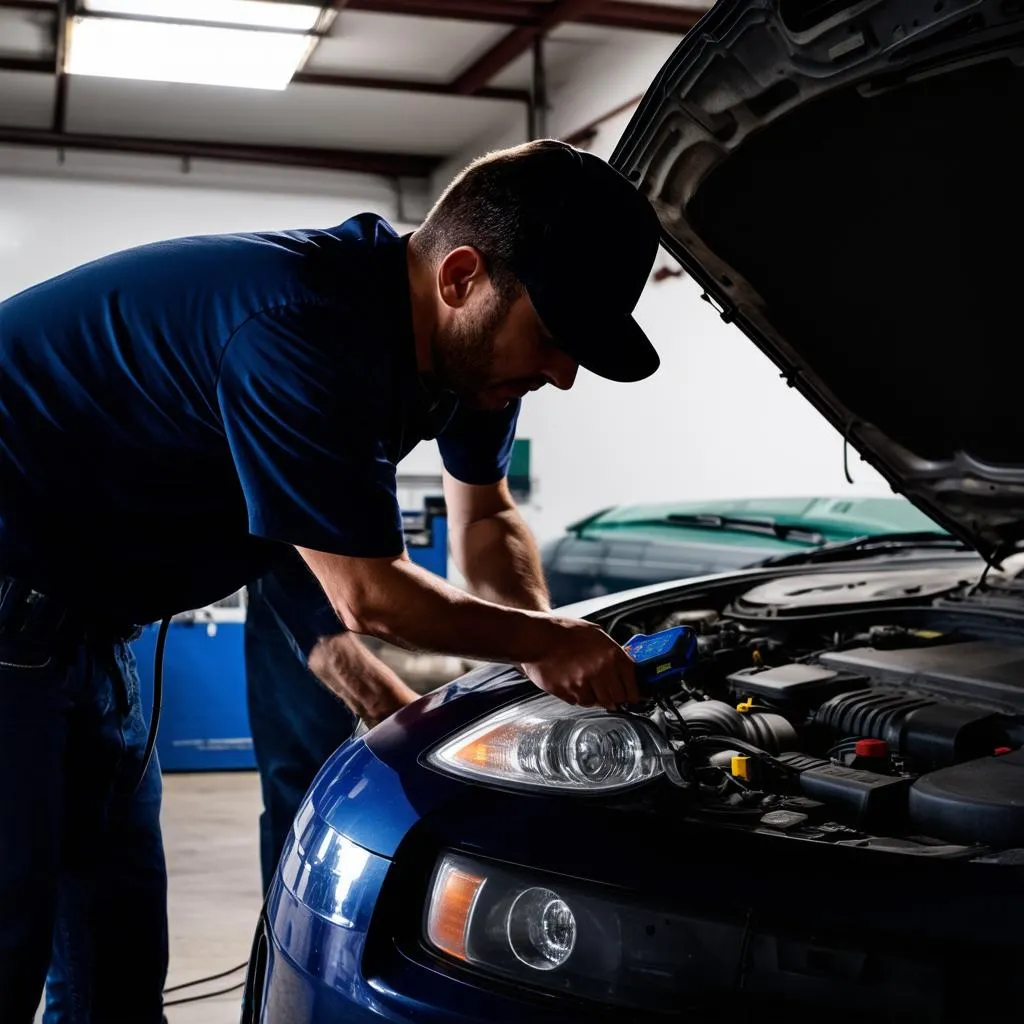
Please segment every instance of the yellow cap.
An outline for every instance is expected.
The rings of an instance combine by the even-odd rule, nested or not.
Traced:
[[[742,702],[736,705],[736,710],[740,712],[750,711],[754,704],[753,698],[749,697]]]
[[[735,777],[740,778],[745,780],[749,779],[749,763],[750,759],[748,756],[736,755],[731,758],[731,774]]]

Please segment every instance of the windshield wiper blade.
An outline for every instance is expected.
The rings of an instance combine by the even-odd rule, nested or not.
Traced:
[[[762,566],[783,566],[848,560],[893,552],[918,549],[962,551],[971,550],[967,544],[955,537],[938,531],[917,531],[867,535],[853,540],[824,545],[816,550],[772,557],[758,564]]]
[[[755,519],[713,514],[687,514],[679,513],[666,516],[664,521],[670,524],[688,528],[743,532],[773,537],[777,539],[799,542],[816,546],[825,545],[826,537],[817,531],[802,526],[780,524],[768,519]]]

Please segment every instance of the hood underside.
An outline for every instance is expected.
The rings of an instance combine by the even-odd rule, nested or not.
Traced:
[[[1018,397],[1024,362],[1016,300],[1021,290],[1019,247],[1024,239],[1024,193],[1016,147],[1024,98],[1024,1],[881,0],[856,3],[801,0],[722,1],[687,36],[651,87],[611,160],[652,199],[663,225],[663,242],[720,308],[883,476],[927,514],[992,558],[1024,541],[1024,405]]]

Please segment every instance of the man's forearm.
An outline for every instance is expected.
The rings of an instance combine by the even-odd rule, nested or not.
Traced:
[[[441,652],[476,660],[518,663],[539,660],[560,641],[561,621],[537,612],[502,607],[467,594],[405,558],[368,560],[352,559],[299,549],[347,628],[408,648]]]
[[[451,540],[453,556],[473,594],[494,603],[528,610],[545,611],[550,609],[550,600],[536,543],[531,532],[517,510],[510,509],[475,521],[453,532]]]
[[[619,644],[595,624],[540,612],[503,607],[473,597],[412,563],[406,555],[382,558],[354,558],[299,548],[341,620],[354,632],[368,633],[406,647],[437,651],[476,660],[517,664],[536,686],[572,704],[598,704],[610,709],[639,700],[634,663]]]

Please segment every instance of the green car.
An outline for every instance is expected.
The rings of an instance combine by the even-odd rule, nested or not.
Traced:
[[[852,498],[816,498],[751,499],[622,506],[606,509],[568,527],[566,534],[542,547],[542,558],[553,602],[557,606],[649,584],[760,565],[767,560],[833,544],[843,544],[868,536],[914,533],[945,533],[929,518],[902,497]]]

